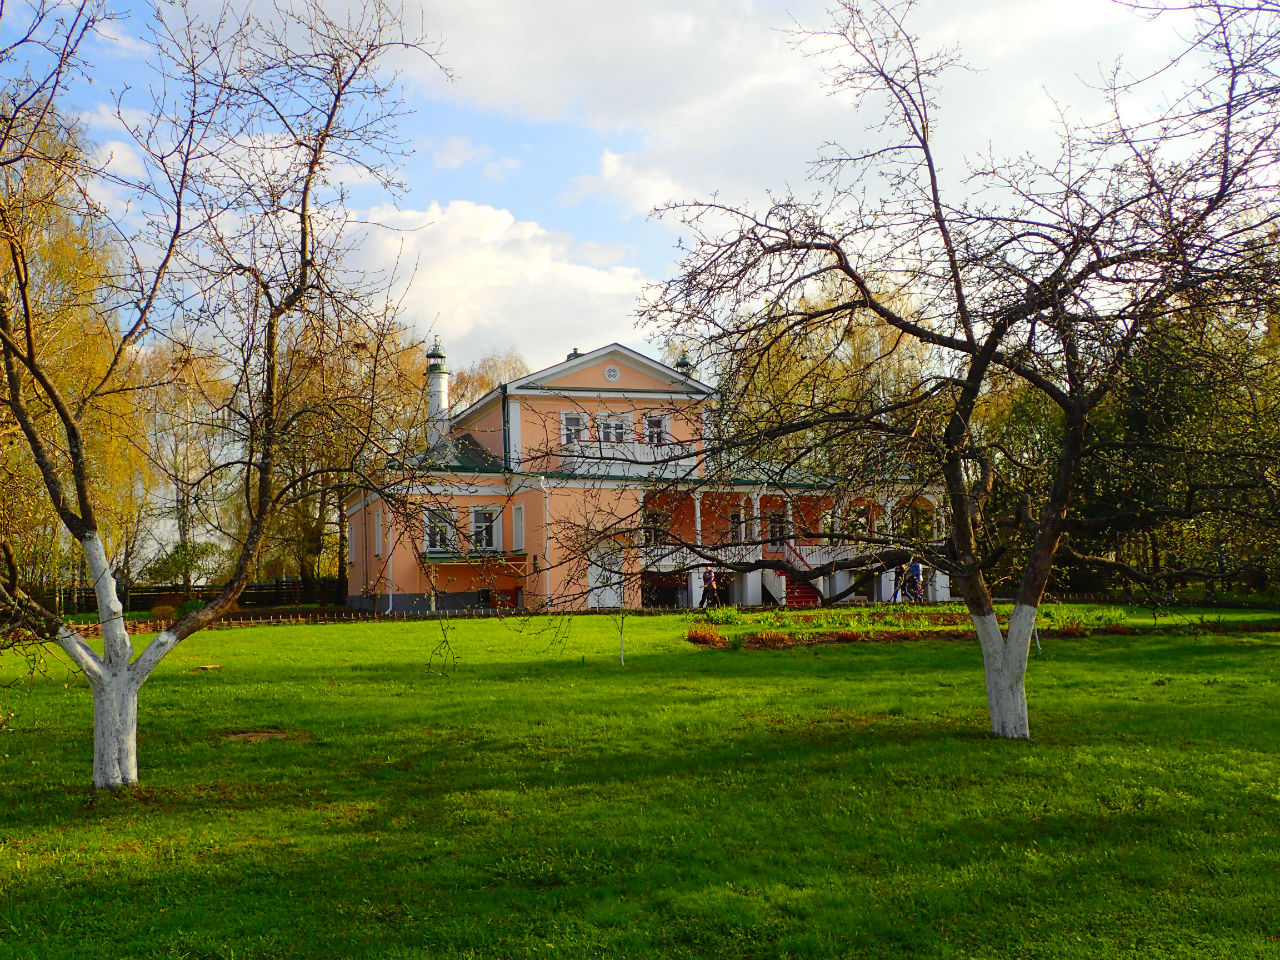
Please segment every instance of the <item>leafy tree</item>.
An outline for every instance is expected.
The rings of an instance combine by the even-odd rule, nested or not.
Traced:
[[[74,190],[62,177],[57,157],[82,155],[86,150],[83,134],[75,124],[58,117],[37,131],[18,126],[33,156],[20,170],[21,190],[10,190],[0,211],[0,228],[12,254],[0,268],[0,280],[28,314],[41,320],[24,333],[31,352],[41,357],[44,375],[64,385],[65,393],[76,401],[85,430],[81,450],[87,473],[104,487],[98,506],[104,549],[118,564],[129,551],[133,521],[142,506],[149,476],[145,453],[134,441],[141,429],[134,391],[140,383],[137,369],[123,363],[111,388],[94,387],[113,361],[113,332],[96,311],[93,278],[111,270],[116,250],[111,238],[75,212]],[[0,532],[25,580],[55,603],[60,584],[79,579],[80,563],[67,552],[66,534],[44,489],[37,460],[22,439],[22,419],[6,404],[0,407],[0,432],[5,438],[0,458],[6,496],[0,510]],[[46,423],[58,415],[53,403],[38,392],[38,384],[19,367],[14,382],[31,395],[24,412],[34,423]]]
[[[1273,486],[1267,476],[1280,450],[1273,414],[1277,403],[1275,359],[1262,341],[1255,318],[1183,311],[1152,327],[1136,344],[1114,392],[1093,419],[1078,483],[1077,509],[1063,550],[1068,560],[1165,594],[1187,578],[1212,583],[1237,578],[1244,567],[1268,563],[1276,544]]]
[[[459,410],[466,408],[499,385],[530,373],[527,363],[514,347],[509,347],[502,351],[491,351],[465,368],[450,374],[450,400],[453,407]]]
[[[153,554],[144,576],[153,582],[182,584],[184,594],[190,598],[195,580],[216,575],[221,554],[221,516],[235,489],[232,479],[223,477],[220,464],[235,457],[224,436],[219,411],[225,407],[230,393],[231,373],[217,356],[193,350],[190,345],[161,341],[141,351],[147,389],[139,393],[139,404],[146,404],[146,443],[154,480],[157,513],[151,546]]]

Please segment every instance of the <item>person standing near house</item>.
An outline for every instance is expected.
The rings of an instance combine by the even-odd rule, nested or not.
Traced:
[[[717,589],[715,570],[709,566],[704,571],[702,577],[703,589],[700,605],[700,607],[706,608],[713,599],[716,606],[720,605]]]
[[[924,598],[923,589],[923,574],[922,565],[918,558],[913,557],[911,562],[907,569],[906,586],[904,592],[904,598],[912,602],[923,602]]]
[[[900,560],[894,569],[893,593],[890,603],[895,603],[899,601],[902,592],[903,584],[903,580],[907,570],[906,564]]]

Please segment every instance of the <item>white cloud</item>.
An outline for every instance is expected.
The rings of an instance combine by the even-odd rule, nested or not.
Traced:
[[[436,169],[457,170],[479,164],[482,176],[489,180],[502,181],[507,175],[521,166],[519,159],[507,157],[492,159],[496,151],[490,146],[476,143],[464,136],[450,136],[432,149],[433,163]]]
[[[152,121],[151,115],[140,108],[126,107],[118,113],[116,104],[98,101],[92,108],[80,111],[79,118],[86,128],[92,131],[108,131],[119,134],[130,129],[145,129]]]
[[[644,170],[644,156],[636,154],[623,155],[606,149],[601,155],[599,173],[575,178],[571,190],[564,195],[566,201],[573,202],[593,193],[604,193],[621,200],[628,215],[643,214],[663,203],[678,197],[683,189],[679,183],[660,170]]]
[[[433,159],[435,167],[443,169],[457,169],[484,159],[493,154],[492,147],[475,144],[466,137],[451,136],[433,150]]]
[[[647,280],[638,269],[602,259],[600,251],[576,245],[572,238],[516,217],[508,210],[457,200],[443,207],[435,204],[423,211],[371,210],[367,219],[391,229],[370,228],[357,262],[375,270],[399,261],[404,275],[399,279],[406,318],[422,331],[438,333],[456,363],[465,363],[496,347],[515,346],[534,368],[554,362],[576,346],[588,347],[616,340],[638,344],[641,339],[632,325],[636,298]]]
[[[581,4],[566,0],[473,4],[433,4],[424,2],[428,26],[447,39],[444,58],[458,79],[447,85],[421,63],[416,77],[434,97],[533,120],[584,124],[607,136],[624,131],[634,146],[603,149],[594,172],[569,171],[562,198],[571,201],[592,194],[608,196],[632,216],[665,201],[719,194],[728,201],[760,200],[764,190],[805,189],[810,166],[823,142],[838,141],[851,146],[867,142],[868,115],[857,115],[842,97],[831,97],[820,73],[821,61],[795,50],[795,25],[819,30],[828,27],[827,0],[655,0],[642,4]],[[1051,148],[1055,115],[1046,92],[1081,105],[1075,115],[1091,116],[1090,95],[1078,78],[1093,78],[1120,53],[1159,61],[1173,34],[1106,0],[970,0],[922,0],[911,21],[926,46],[958,42],[977,73],[952,72],[945,82],[940,108],[943,154],[956,177],[964,173],[958,159],[993,148],[1008,155]]]
[[[423,327],[436,319],[453,355],[463,360],[500,344],[514,344],[535,364],[555,360],[573,346],[639,338],[631,326],[634,299],[644,280],[626,241],[634,238],[649,265],[670,253],[645,249],[662,231],[636,229],[638,217],[663,202],[718,196],[728,204],[759,203],[765,190],[811,192],[809,164],[826,142],[866,143],[872,114],[858,113],[824,86],[819,60],[793,49],[792,14],[806,28],[826,27],[828,0],[650,0],[642,4],[583,4],[575,0],[488,0],[480,4],[421,0],[426,28],[446,41],[442,59],[458,78],[449,85],[426,59],[405,54],[399,64],[412,86],[410,99],[453,103],[469,135],[421,141],[421,157],[404,171],[417,196],[431,197],[436,180],[469,182],[437,171],[460,171],[547,192],[512,200],[510,186],[486,192],[516,206],[517,213],[462,201],[392,216],[393,226],[431,225],[411,233],[373,232],[364,252],[369,266],[384,267],[404,248],[405,262],[419,262],[407,306]],[[957,42],[978,72],[949,74],[940,99],[939,150],[948,176],[964,174],[958,158],[994,147],[997,153],[1016,153],[1051,144],[1053,117],[1045,89],[1072,103],[1074,116],[1088,115],[1079,78],[1092,78],[1120,52],[1158,62],[1168,44],[1168,27],[1153,27],[1108,0],[921,0],[914,18],[927,44]],[[586,204],[553,215],[572,224],[573,237],[548,231],[537,222],[554,198],[570,204],[588,197],[607,199],[631,224],[598,230],[581,217],[611,217],[610,205]],[[84,116],[101,140],[123,136],[110,108],[102,104]],[[572,128],[565,150],[542,150],[547,140]],[[327,6],[359,8],[359,0],[327,0]],[[524,156],[528,177],[510,177],[521,165]],[[494,122],[497,113],[515,122]]]
[[[609,130],[660,120],[674,104],[703,97],[745,73],[771,73],[786,54],[787,37],[774,28],[788,26],[787,8],[777,3],[764,4],[764,11],[746,0],[701,0],[696,5],[678,0],[654,0],[641,4],[583,4],[568,0],[547,0],[539,3],[423,4],[428,28],[446,38],[444,60],[459,79],[447,87],[420,59],[415,66],[419,78],[444,97],[542,120],[571,119]],[[800,0],[799,6],[820,12],[818,0]]]
[[[488,180],[500,181],[506,178],[508,174],[518,169],[521,165],[519,160],[512,158],[503,158],[503,159],[486,163],[482,167],[482,175]]]
[[[573,259],[589,264],[600,267],[610,266],[618,264],[635,255],[635,249],[629,245],[602,243],[591,241],[584,241],[574,246],[572,252]]]
[[[107,20],[99,22],[96,28],[97,35],[110,46],[116,48],[116,52],[120,55],[128,57],[141,55],[145,56],[151,52],[151,47],[136,37],[121,30],[117,23]]]
[[[622,131],[643,144],[637,151],[609,150],[601,155],[599,170],[586,175],[569,170],[562,200],[603,192],[631,213],[647,213],[653,204],[719,189],[740,196],[764,183],[801,179],[826,126],[817,118],[831,110],[813,64],[790,49],[788,10],[775,2],[759,8],[748,0],[656,0],[643,4],[585,4],[551,0],[540,4],[427,4],[426,23],[447,40],[443,59],[456,74],[457,82],[446,84],[421,60],[407,68],[430,94],[440,99],[515,115],[525,120],[566,122],[588,126],[608,136]],[[799,0],[810,13],[822,10],[817,0]]]
[[[101,144],[96,153],[96,162],[104,166],[109,173],[122,178],[131,179],[141,178],[146,170],[141,156],[137,151],[134,144],[120,140],[110,140]]]

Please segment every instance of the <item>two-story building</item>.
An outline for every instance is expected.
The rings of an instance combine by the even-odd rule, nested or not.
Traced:
[[[686,361],[670,367],[618,344],[568,356],[564,362],[502,384],[456,415],[450,411],[445,357],[437,342],[430,355],[428,382],[430,420],[426,438],[394,497],[366,491],[347,500],[349,604],[386,612],[504,606],[538,609],[571,609],[650,605],[693,606],[700,601],[705,566],[775,557],[802,570],[829,561],[841,547],[802,531],[820,531],[835,511],[860,513],[871,522],[888,515],[893,503],[861,498],[845,503],[818,482],[771,484],[753,476],[710,477],[704,444],[716,391],[696,378]],[[734,573],[720,566],[718,583],[721,600],[741,604],[817,602],[813,587],[769,568]],[[826,592],[848,590],[850,574],[839,573],[818,585]],[[932,596],[946,598],[945,577],[933,578]]]

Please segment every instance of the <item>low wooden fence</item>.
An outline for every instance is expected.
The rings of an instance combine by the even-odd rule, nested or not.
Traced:
[[[344,604],[347,599],[343,582],[335,578],[316,580],[309,590],[300,580],[290,579],[250,583],[236,602],[240,607],[253,608],[293,606],[305,603],[333,606]],[[150,610],[159,604],[177,606],[188,599],[207,601],[217,596],[224,588],[221,584],[193,586],[189,594],[181,584],[154,585],[120,584],[120,599],[126,611]],[[68,613],[96,611],[96,598],[91,588],[66,586],[61,590],[61,609]]]

